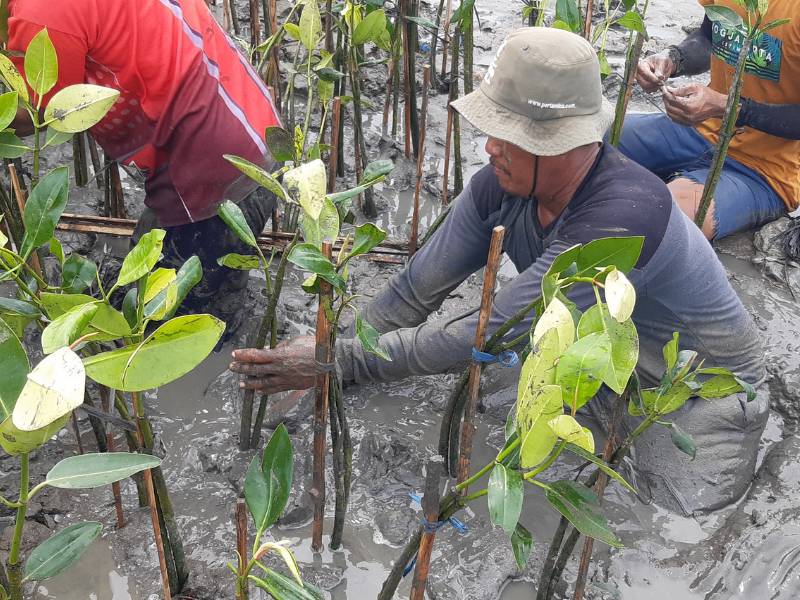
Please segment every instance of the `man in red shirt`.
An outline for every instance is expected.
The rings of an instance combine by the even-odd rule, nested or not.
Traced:
[[[215,263],[218,256],[244,249],[216,215],[217,205],[227,198],[240,204],[254,231],[261,231],[275,201],[263,193],[253,193],[256,186],[221,156],[229,153],[268,167],[264,133],[267,126],[280,125],[278,114],[268,91],[257,74],[214,19],[203,0],[9,0],[9,51],[13,57],[24,52],[33,36],[46,27],[58,55],[58,83],[43,101],[44,107],[52,93],[75,83],[91,83],[120,90],[119,98],[104,119],[91,129],[92,135],[110,157],[146,172],[146,212],[136,230],[140,234],[152,226],[167,229],[164,247],[164,263],[177,267],[195,253],[203,263],[204,279],[187,300],[190,311],[210,310],[222,318],[233,316],[213,307],[214,296],[223,301],[231,292],[224,289],[235,278],[235,287],[247,281],[233,276],[234,272]],[[23,73],[21,55],[14,58]]]

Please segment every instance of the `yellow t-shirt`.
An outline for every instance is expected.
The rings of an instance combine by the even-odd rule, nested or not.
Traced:
[[[761,103],[784,104],[800,104],[800,0],[770,0],[765,22],[788,18],[790,22],[771,30],[754,43],[747,65],[741,95]],[[791,211],[800,204],[800,142],[777,137],[746,127],[742,132],[735,135],[729,147],[729,156],[762,175]],[[729,92],[743,36],[735,31],[729,31],[719,24],[712,23],[711,89],[725,94]],[[696,128],[710,143],[716,144],[721,123],[720,119],[708,119]],[[733,0],[697,0],[704,6],[712,4],[729,7],[744,16],[746,11]]]

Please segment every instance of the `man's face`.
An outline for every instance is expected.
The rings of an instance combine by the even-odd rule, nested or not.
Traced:
[[[490,137],[486,141],[485,149],[490,158],[490,161],[502,189],[509,194],[524,198],[530,197],[532,191],[534,179],[535,156],[508,142]]]

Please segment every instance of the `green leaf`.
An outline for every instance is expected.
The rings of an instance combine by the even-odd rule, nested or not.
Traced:
[[[747,402],[752,402],[756,397],[756,392],[754,386],[751,384],[736,376],[736,380],[740,385],[745,392],[746,396]]]
[[[364,320],[359,312],[356,312],[356,335],[363,349],[364,350],[373,354],[386,361],[392,360],[386,351],[380,346],[380,333],[374,327]]]
[[[43,29],[33,37],[26,50],[24,60],[25,77],[30,86],[40,97],[45,95],[56,84],[58,76],[58,63],[55,49],[46,29]]]
[[[299,22],[299,38],[302,45],[309,51],[313,50],[316,46],[319,40],[322,29],[321,18],[318,5],[316,0],[304,0],[303,7]]]
[[[608,273],[605,279],[605,295],[609,313],[615,320],[621,323],[627,321],[631,316],[633,312],[636,300],[636,293],[633,286],[624,274],[615,269]]]
[[[555,384],[556,370],[555,364],[560,354],[560,343],[557,330],[552,329],[545,333],[537,345],[526,359],[521,370],[517,398],[518,406],[524,396],[528,395],[536,388],[546,385]]]
[[[220,339],[226,324],[210,315],[185,315],[166,322],[140,344],[91,356],[84,360],[87,374],[98,383],[122,391],[142,391],[159,387],[177,379],[192,370],[206,358]]]
[[[166,233],[163,229],[153,229],[142,236],[136,245],[124,259],[114,288],[122,287],[138,280],[150,272],[161,257],[163,243]]]
[[[628,273],[636,264],[640,255],[644,240],[643,236],[619,237],[603,238],[590,242],[582,247],[578,258],[576,262],[579,274],[586,276],[594,276],[598,268],[614,266],[623,273]]]
[[[545,310],[536,322],[531,339],[533,345],[536,346],[547,331],[555,330],[558,336],[559,345],[558,343],[559,353],[563,352],[575,341],[575,326],[572,315],[567,307],[557,298],[553,298],[549,303]]]
[[[353,33],[351,43],[356,46],[362,45],[368,42],[376,42],[386,29],[387,24],[386,15],[383,10],[374,10],[365,16],[358,25]]]
[[[9,315],[25,317],[29,319],[37,319],[41,317],[41,314],[35,305],[28,302],[12,298],[0,297],[0,315]]]
[[[276,178],[259,166],[245,159],[229,154],[224,154],[223,157],[248,177],[272,193],[278,198],[285,201],[287,199],[285,191]]]
[[[87,130],[103,119],[119,97],[119,91],[114,89],[91,84],[77,84],[68,86],[54,94],[47,104],[44,114],[45,122],[49,123],[48,127],[66,133],[77,133]]]
[[[176,273],[175,269],[163,268],[158,268],[148,277],[143,298],[143,302],[148,303],[158,294],[169,286],[176,278]]]
[[[238,270],[249,270],[261,268],[261,264],[260,257],[256,255],[245,255],[234,253],[229,253],[218,258],[217,261],[219,265]]]
[[[706,399],[721,398],[744,390],[735,376],[731,374],[726,375],[717,375],[704,382],[697,394],[700,397]]]
[[[32,431],[45,427],[67,415],[84,402],[85,372],[79,356],[68,348],[61,348],[43,359],[27,376],[27,380],[12,411],[13,425],[21,431]]]
[[[47,426],[33,431],[23,431],[19,429],[13,424],[12,417],[9,417],[0,424],[0,446],[10,455],[15,456],[30,452],[42,446],[64,427],[71,415],[67,414]]]
[[[108,452],[106,453],[90,453],[68,457],[60,461],[48,472],[44,483],[51,487],[65,489],[84,489],[100,487],[122,480],[144,470],[154,468],[161,464],[161,459],[153,455],[123,452]]]
[[[346,287],[346,283],[342,277],[337,273],[334,266],[329,259],[327,259],[315,245],[305,243],[296,245],[290,253],[288,260],[306,271],[313,273],[327,281],[338,290],[343,291]]]
[[[582,338],[593,333],[607,333],[611,346],[611,351],[608,355],[607,367],[604,372],[602,379],[612,390],[619,394],[623,392],[638,362],[639,350],[639,342],[636,327],[630,320],[621,323],[609,317],[606,312],[597,305],[593,305],[583,315],[578,325],[578,336]]]
[[[42,332],[41,341],[44,354],[50,354],[63,347],[69,346],[81,336],[98,310],[98,305],[94,303],[77,306],[48,324]]]
[[[535,389],[524,395],[517,405],[517,424],[521,441],[522,439],[520,462],[522,468],[533,468],[546,459],[557,442],[557,437],[547,423],[564,412],[561,386],[553,385],[546,385]]]
[[[274,598],[278,598],[282,600],[324,600],[325,596],[320,589],[306,582],[302,587],[293,579],[271,569],[268,567],[261,574],[261,578],[251,574],[249,578],[257,587],[266,591]]]
[[[436,23],[424,17],[410,16],[406,16],[405,18],[407,21],[412,22],[420,26],[434,30],[438,29]]]
[[[265,142],[274,160],[279,163],[291,161],[295,160],[294,142],[291,133],[281,127],[274,126],[266,128],[265,134]]]
[[[531,533],[518,522],[511,537],[512,549],[517,566],[521,570],[525,568],[533,546],[533,541]]]
[[[285,509],[291,490],[293,475],[293,451],[292,444],[285,426],[281,423],[274,432],[264,450],[261,468],[264,479],[268,483],[270,499],[266,516],[266,524],[261,531],[269,527],[276,522]]]
[[[356,256],[365,254],[377,246],[386,239],[386,232],[375,225],[371,223],[365,223],[355,228],[355,234],[352,248],[346,257],[349,259]]]
[[[26,153],[31,150],[20,138],[10,131],[2,131],[0,134],[0,158],[12,159],[21,157]]]
[[[283,182],[291,199],[302,207],[312,220],[318,220],[323,209],[326,192],[327,182],[325,166],[321,160],[317,159],[290,170],[284,174]]]
[[[672,423],[667,426],[670,429],[671,439],[676,448],[689,456],[693,460],[696,458],[696,446],[691,436],[674,423]]]
[[[741,16],[733,10],[724,6],[714,5],[704,6],[706,15],[710,21],[719,23],[728,29],[736,29],[743,25],[743,21]]]
[[[19,97],[27,103],[29,100],[28,88],[23,77],[19,72],[13,62],[6,56],[0,53],[0,75],[10,89],[18,93]]]
[[[62,273],[62,289],[69,294],[78,294],[82,292],[92,285],[97,277],[97,267],[94,262],[77,254],[71,254],[64,262]]]
[[[300,41],[300,30],[299,25],[289,22],[283,24],[283,27],[290,38],[296,41]]]
[[[25,564],[24,575],[25,580],[40,581],[54,577],[64,571],[77,561],[85,551],[102,532],[102,525],[98,522],[83,522],[68,526],[51,537],[38,546],[32,551]]]
[[[84,304],[95,303],[98,308],[97,312],[90,323],[90,330],[96,330],[100,334],[92,338],[93,341],[108,341],[131,335],[131,328],[123,315],[108,304],[98,301],[90,296],[83,294],[59,294],[44,292],[39,296],[49,318],[55,320],[75,307]]]
[[[628,30],[637,32],[643,36],[647,35],[646,29],[643,18],[640,13],[634,10],[630,10],[615,22],[619,25]]]
[[[576,262],[580,254],[582,247],[579,243],[560,253],[551,264],[547,271],[546,275],[558,275],[565,271],[570,270]]]
[[[364,170],[361,183],[369,183],[381,177],[388,175],[394,168],[394,164],[391,160],[383,159],[369,163]]]
[[[604,461],[592,453],[574,444],[567,443],[565,449],[590,462],[597,466],[601,471],[619,483],[632,493],[636,494],[638,492],[620,474]]]
[[[658,414],[663,415],[676,411],[684,405],[688,399],[695,395],[695,391],[683,382],[679,382],[660,395],[656,394],[655,399],[652,403],[653,408]],[[643,394],[643,398],[646,408],[650,403],[650,396],[647,389]]]
[[[43,148],[46,148],[59,145],[72,140],[73,134],[62,132],[55,129],[48,128],[46,132],[45,140]]]
[[[488,505],[491,522],[504,529],[509,536],[513,534],[521,514],[524,492],[522,476],[518,470],[508,469],[501,464],[497,464],[492,471],[488,484]]]
[[[663,346],[662,353],[665,364],[666,370],[669,371],[673,369],[677,361],[679,346],[679,336],[678,332],[674,332],[671,340]]]
[[[321,249],[323,240],[335,240],[338,235],[340,228],[339,214],[337,208],[329,198],[324,197],[322,209],[317,219],[313,219],[304,210],[301,214],[299,219],[304,241]]]
[[[257,241],[241,209],[236,204],[229,200],[226,200],[218,206],[217,212],[220,217],[242,242],[251,247],[258,248]]]
[[[61,216],[68,200],[69,184],[69,172],[67,167],[58,167],[45,175],[33,189],[25,206],[24,217],[25,232],[21,246],[21,253],[26,259],[34,249],[48,242],[53,236],[56,225]]]
[[[16,91],[12,91],[0,95],[0,130],[3,130],[9,127],[16,116],[18,107],[19,95]]]
[[[579,31],[582,25],[580,15],[580,11],[578,5],[577,0],[557,0],[555,11],[555,18],[561,21],[567,25],[569,31],[574,33]]]
[[[172,314],[177,307],[178,297],[178,287],[174,280],[168,283],[166,287],[159,291],[155,298],[145,305],[144,312],[144,317],[151,320],[158,321],[164,320],[168,315]]]
[[[177,295],[174,306],[165,316],[165,318],[171,318],[193,287],[201,281],[203,272],[201,263],[198,257],[193,255],[182,265],[178,271],[174,284],[177,289]],[[161,297],[172,293],[168,288],[159,293],[152,301],[154,303],[161,303],[167,299]]]
[[[244,496],[249,510],[257,529],[266,523],[266,518],[270,503],[270,489],[263,473],[260,462],[261,458],[257,455],[252,458],[245,476],[244,487]]]
[[[65,262],[65,257],[62,244],[60,242],[57,238],[53,237],[50,241],[48,245],[50,253],[56,258],[61,265],[62,269]]]
[[[562,480],[549,484],[546,493],[546,497],[550,504],[570,522],[578,531],[584,535],[605,543],[613,547],[622,547],[622,543],[608,527],[605,518],[594,510],[598,505],[597,498],[593,491],[581,484],[570,480]]]
[[[563,353],[556,368],[556,381],[564,390],[564,399],[566,404],[576,411],[592,398],[599,388],[608,368],[611,343],[608,335],[604,332],[590,334],[578,340]]]
[[[591,453],[595,451],[595,445],[593,435],[589,429],[581,426],[575,418],[570,415],[559,415],[547,423],[556,435],[565,441],[573,444]]]
[[[0,373],[3,373],[0,377],[0,421],[6,420],[12,413],[15,403],[27,380],[27,375],[30,368],[26,352],[19,339],[3,319],[0,319]]]
[[[761,27],[761,32],[766,32],[771,30],[775,28],[791,22],[791,19],[777,19],[779,20],[774,20],[766,24]]]

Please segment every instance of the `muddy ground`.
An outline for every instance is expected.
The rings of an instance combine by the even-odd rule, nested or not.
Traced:
[[[797,268],[785,269],[769,245],[782,222],[755,236],[742,234],[717,245],[731,280],[761,329],[768,356],[773,411],[763,439],[760,469],[749,493],[738,505],[707,515],[688,519],[640,502],[612,485],[607,510],[626,547],[615,552],[597,548],[589,599],[791,599],[800,595],[800,470],[795,461],[800,445],[796,427],[800,411],[797,394],[800,323],[791,289],[800,290]],[[417,524],[419,507],[412,504],[407,493],[422,489],[422,463],[434,452],[441,409],[456,376],[444,375],[345,389],[348,414],[355,444],[353,489],[342,551],[313,554],[310,549],[310,429],[307,398],[286,419],[296,451],[295,484],[289,509],[270,535],[290,541],[305,577],[328,591],[332,599],[374,598],[394,558]],[[164,466],[183,533],[192,574],[184,597],[208,600],[233,597],[233,578],[224,565],[234,557],[233,507],[251,454],[236,450],[240,398],[235,379],[226,370],[230,349],[243,344],[264,308],[261,280],[253,273],[244,310],[253,316],[234,341],[192,374],[146,398],[165,456]],[[111,493],[108,489],[78,493],[54,490],[41,494],[28,516],[26,539],[31,546],[62,525],[86,518],[104,522],[104,535],[70,571],[31,590],[35,598],[66,600],[155,600],[160,598],[158,570],[148,511],[136,508],[135,486],[125,483],[123,493],[128,526],[115,531]],[[447,528],[436,539],[429,597],[440,599],[532,598],[543,555],[557,519],[540,494],[528,493],[522,523],[532,531],[536,547],[525,571],[518,571],[504,533],[491,527],[483,503],[462,516],[470,530],[464,537]],[[398,144],[380,137],[380,116],[370,112],[367,134],[372,156],[396,158],[397,168],[378,194],[379,221],[395,240],[407,238],[414,166],[401,157]],[[489,461],[502,441],[501,424],[513,393],[513,373],[490,371],[483,389],[487,413],[480,416],[475,463]],[[687,28],[698,25],[702,14],[694,0],[653,0],[648,17],[649,51],[680,41]],[[480,77],[505,34],[519,24],[520,2],[479,1],[480,31],[476,37],[475,77]],[[445,124],[444,95],[431,97],[422,228],[427,227],[438,212]],[[309,332],[317,308],[299,288],[301,273],[291,272],[280,311],[282,338]],[[73,433],[66,431],[31,458],[35,482],[58,460],[76,451]],[[353,271],[352,281],[365,300],[399,268],[361,260]],[[112,260],[126,245],[117,239],[65,235],[64,242],[99,259]],[[477,304],[479,279],[475,276],[455,291],[435,318]],[[464,127],[465,178],[485,163],[482,135]],[[75,212],[96,212],[100,193],[90,187],[73,195],[70,208]],[[17,476],[14,460],[0,456],[0,491],[9,496]],[[141,207],[141,184],[135,177],[125,176],[127,209],[135,215]],[[611,65],[619,72],[623,61],[624,38],[612,30],[608,45]],[[367,94],[380,101],[385,73],[377,66],[367,74]],[[634,110],[658,110],[658,98],[634,94]],[[12,516],[0,508],[1,544],[7,548]],[[569,477],[575,464],[558,464],[552,477]],[[87,423],[82,423],[83,441],[93,444]],[[514,276],[513,266],[507,263],[500,279]],[[70,158],[68,151],[50,157],[51,163]],[[609,96],[615,96],[615,77],[608,82]],[[400,587],[400,597],[407,597],[409,582]],[[433,6],[423,1],[423,10],[430,15]]]

